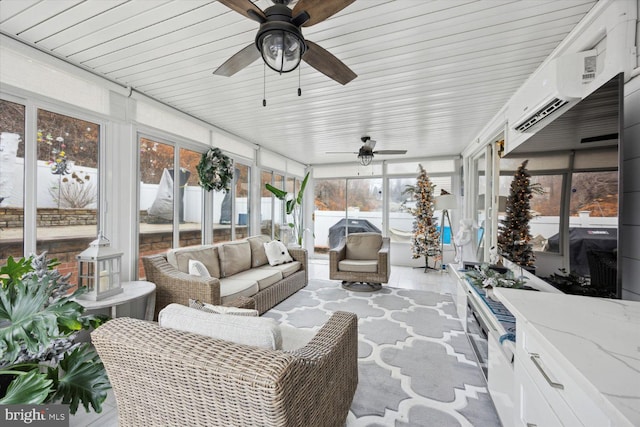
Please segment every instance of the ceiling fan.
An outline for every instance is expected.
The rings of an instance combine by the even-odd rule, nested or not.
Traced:
[[[360,138],[363,143],[360,149],[356,152],[343,152],[337,151],[327,152],[327,154],[341,154],[348,153],[357,154],[357,156],[363,166],[367,166],[373,161],[374,154],[387,155],[399,155],[406,154],[408,150],[380,150],[374,151],[376,141],[371,139],[369,136],[364,136]]]
[[[255,41],[235,54],[215,70],[213,74],[229,77],[248,66],[261,56],[268,67],[280,73],[290,72],[297,68],[301,60],[332,79],[344,85],[358,76],[335,56],[315,43],[304,39],[300,27],[313,25],[330,17],[356,0],[299,0],[292,9],[287,6],[292,0],[271,0],[275,4],[263,11],[249,0],[219,0],[220,3],[260,24]]]

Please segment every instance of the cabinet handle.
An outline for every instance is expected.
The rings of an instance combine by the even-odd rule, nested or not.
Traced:
[[[529,427],[537,427],[537,424],[531,423],[527,423],[526,426]]]
[[[530,358],[531,360],[538,369],[550,386],[556,388],[560,389],[564,389],[564,388],[563,384],[556,382],[553,381],[546,372],[542,366],[539,361],[540,357],[539,355],[534,353],[530,353]]]

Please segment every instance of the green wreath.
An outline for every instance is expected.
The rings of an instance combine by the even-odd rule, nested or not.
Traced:
[[[199,185],[208,191],[214,190],[219,191],[221,190],[228,191],[230,182],[232,181],[234,169],[232,160],[227,156],[222,153],[220,149],[216,148],[210,148],[207,152],[202,154],[200,162],[197,166],[197,170],[199,178]]]

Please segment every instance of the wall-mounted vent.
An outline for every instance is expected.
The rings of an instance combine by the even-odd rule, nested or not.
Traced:
[[[580,142],[581,144],[588,143],[600,142],[616,140],[620,137],[618,133],[610,133],[612,134],[607,134],[591,137],[582,138]]]
[[[568,103],[569,101],[558,98],[554,98],[547,103],[532,115],[527,118],[526,120],[519,124],[514,127],[516,131],[523,132],[527,130],[547,117],[552,113]]]

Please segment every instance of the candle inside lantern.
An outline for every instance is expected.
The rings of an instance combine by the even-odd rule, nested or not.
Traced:
[[[101,272],[100,270],[99,288],[99,292],[103,292],[109,289],[109,276],[107,271],[106,270],[102,270]]]

